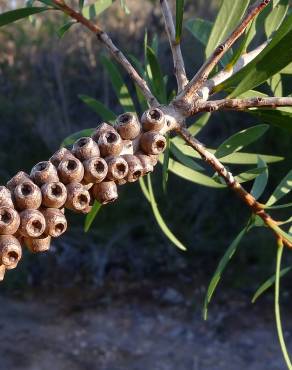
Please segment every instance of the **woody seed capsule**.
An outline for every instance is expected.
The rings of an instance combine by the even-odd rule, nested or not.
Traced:
[[[52,162],[55,167],[59,167],[58,166],[63,159],[75,158],[71,152],[67,149],[63,147],[54,153],[49,160]]]
[[[98,140],[98,144],[100,149],[101,154],[103,157],[110,156],[116,156],[120,154],[123,148],[123,144],[122,140],[120,136],[117,132],[113,131],[108,131],[101,134]]]
[[[97,157],[93,157],[83,162],[84,170],[84,182],[89,184],[90,183],[98,183],[104,180],[107,174],[108,170],[108,166],[106,162],[103,158]]]
[[[10,235],[4,235],[0,236],[0,265],[4,265],[8,270],[10,269],[14,269],[17,265],[22,255],[22,251],[21,246],[19,242],[14,236]]]
[[[19,231],[22,236],[32,238],[37,238],[41,235],[42,235],[45,230],[46,224],[45,218],[41,212],[37,210],[28,209],[23,211],[20,214],[20,224]]]
[[[53,182],[51,183],[47,183],[43,185],[41,189],[42,195],[42,205],[49,208],[58,208],[62,207],[65,203],[67,196],[67,192],[66,188],[64,184],[60,182]]]
[[[60,179],[64,184],[68,184],[72,182],[81,182],[83,178],[84,174],[84,168],[81,162],[76,158],[69,158],[67,159],[63,159],[60,163],[58,167],[58,172]]]
[[[106,132],[115,132],[115,129],[110,125],[104,122],[100,124],[99,124],[91,136],[92,139],[96,142],[98,142],[100,135]]]
[[[151,172],[153,172],[154,168],[152,159],[147,155],[143,154],[137,154],[136,156],[140,161],[142,165],[143,169],[143,176]]]
[[[48,251],[50,249],[51,237],[52,236],[46,235],[42,235],[41,237],[37,238],[26,238],[25,237],[24,242],[27,247],[32,253],[36,253]]]
[[[143,127],[144,130],[147,131],[153,130],[154,131],[158,131],[162,129],[165,123],[165,117],[163,112],[158,108],[154,108],[146,111],[143,114],[141,120]]]
[[[73,210],[73,211],[82,212],[87,209],[90,204],[90,200],[91,200],[89,192],[86,190],[82,184],[74,182],[67,185],[67,199],[65,204],[66,208]]]
[[[43,210],[42,211],[46,221],[46,225],[45,234],[54,237],[58,237],[62,235],[67,229],[67,221],[65,215],[58,209],[52,208],[48,208]]]
[[[6,207],[1,207],[0,210],[0,234],[5,235],[13,235],[18,230],[20,223],[20,218],[18,213],[14,208]]]
[[[49,161],[42,161],[37,164],[32,168],[30,176],[37,185],[41,186],[45,183],[50,182],[54,182],[59,181],[57,171],[54,165]]]
[[[5,276],[6,269],[5,265],[0,265],[0,281],[3,281],[4,280],[4,276]]]
[[[5,207],[3,206],[14,208],[14,205],[12,200],[11,193],[5,186],[0,186],[0,207]]]
[[[25,181],[30,180],[31,182],[31,180],[28,174],[22,171],[19,171],[15,176],[11,178],[11,180],[7,182],[7,188],[11,191],[13,191],[16,186],[21,183]]]
[[[166,140],[164,136],[154,131],[149,131],[144,133],[143,133],[141,137],[140,142],[141,147],[146,154],[156,155],[161,153],[165,150],[166,146]]]
[[[118,197],[117,187],[114,181],[105,181],[94,185],[92,189],[92,194],[94,198],[102,204],[107,204],[115,201]]]
[[[88,137],[82,137],[74,143],[72,151],[75,156],[81,161],[83,161],[89,158],[97,156],[100,156],[100,152],[99,148],[97,144],[92,138]]]
[[[18,210],[31,209],[38,209],[40,206],[42,202],[42,196],[41,191],[37,185],[36,185],[31,181],[24,181],[24,182],[16,186],[13,193],[14,196],[15,206]]]
[[[143,167],[138,157],[134,155],[123,155],[122,157],[125,159],[128,164],[128,173],[125,179],[129,182],[134,182],[138,180],[143,174]]]
[[[126,177],[128,173],[128,165],[126,161],[123,157],[116,157],[110,156],[112,157],[107,157],[106,160],[108,167],[107,180],[116,181],[116,180],[120,180]]]
[[[138,136],[140,134],[141,130],[141,125],[136,115],[132,113],[124,113],[117,118],[117,120],[116,124],[117,130],[122,138],[122,139],[127,140],[132,140]]]

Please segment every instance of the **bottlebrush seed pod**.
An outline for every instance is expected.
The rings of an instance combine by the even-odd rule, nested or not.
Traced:
[[[121,152],[123,148],[123,143],[121,138],[118,132],[112,131],[106,131],[108,132],[103,132],[100,136],[98,140],[98,145],[100,149],[101,154],[103,157],[110,156],[118,156]]]
[[[18,230],[20,223],[20,218],[18,213],[14,208],[6,207],[1,207],[0,210],[0,234],[5,235],[13,235]]]
[[[44,183],[53,182],[59,181],[57,171],[54,165],[49,161],[43,161],[38,163],[32,168],[30,176],[35,183],[41,187]]]
[[[11,191],[13,191],[16,186],[21,183],[25,181],[30,180],[31,182],[31,180],[28,174],[22,171],[19,171],[15,176],[11,178],[11,180],[7,182],[7,188]]]
[[[104,122],[100,124],[99,124],[91,136],[92,139],[96,142],[98,142],[100,135],[106,132],[116,132],[113,126],[110,125]]]
[[[123,155],[122,157],[125,159],[128,164],[128,173],[125,179],[129,182],[134,182],[138,180],[143,174],[143,167],[138,157],[134,155]]]
[[[141,135],[140,144],[141,147],[146,154],[156,155],[161,153],[165,150],[166,146],[166,140],[164,136],[154,131],[149,131],[147,132],[146,132]]]
[[[67,199],[65,204],[66,208],[73,210],[73,211],[82,212],[90,205],[90,196],[89,192],[85,189],[83,185],[79,183],[74,182],[67,185]]]
[[[10,235],[1,235],[0,238],[0,264],[5,266],[8,270],[16,267],[22,255],[22,251],[21,246],[19,242],[14,236]]]
[[[24,239],[24,243],[27,247],[32,253],[36,253],[48,251],[50,248],[51,240],[51,236],[47,235],[42,235],[41,237],[37,238],[26,238]]]
[[[48,183],[44,184],[41,188],[42,198],[42,205],[49,208],[59,208],[63,206],[65,204],[67,196],[67,190],[64,184],[60,182],[51,182],[53,183]]]
[[[42,202],[42,196],[40,188],[30,180],[28,182],[27,180],[22,183],[16,186],[14,190],[13,194],[15,205],[15,206],[18,210],[31,209],[38,209],[40,206]]]
[[[22,236],[32,238],[37,238],[44,233],[46,225],[46,223],[45,219],[43,215],[40,211],[32,209],[28,209],[23,211],[20,213],[20,224],[19,231]]]
[[[102,204],[107,204],[115,201],[118,197],[117,187],[114,181],[105,181],[97,184],[94,184],[93,188],[91,189],[93,197]]]
[[[60,163],[58,167],[58,172],[60,179],[60,181],[64,183],[65,185],[68,184],[72,182],[77,182],[77,183],[82,181],[84,174],[84,168],[82,164],[78,159],[74,157],[74,158],[63,159]]]
[[[146,111],[143,114],[141,120],[143,128],[146,131],[151,131],[149,130],[156,131],[160,131],[163,127],[165,123],[165,116],[163,112],[158,108],[154,108]]]
[[[6,269],[5,265],[0,265],[0,281],[3,281],[5,276],[6,270]]]
[[[143,169],[143,176],[151,172],[153,172],[154,167],[152,163],[153,162],[151,158],[147,155],[143,154],[137,154],[136,156],[140,161],[142,165]]]
[[[113,181],[120,180],[126,177],[128,173],[128,165],[126,161],[123,157],[116,157],[113,156],[105,158],[106,161],[108,166],[107,179]]]
[[[108,170],[108,166],[106,162],[103,158],[97,157],[93,157],[83,162],[84,170],[84,177],[83,181],[88,184],[91,183],[98,183],[104,180],[107,174]]]
[[[10,190],[4,186],[0,186],[0,207],[9,207],[14,208],[14,205],[12,199]]]
[[[67,149],[63,147],[54,153],[53,156],[50,157],[50,162],[57,168],[62,160],[64,159],[68,159],[75,158],[71,152]]]
[[[141,125],[136,115],[132,113],[125,113],[118,116],[116,123],[116,127],[118,132],[122,138],[122,139],[127,140],[132,140],[134,139],[140,134],[141,130]]]
[[[100,152],[99,148],[97,144],[92,138],[88,137],[82,137],[74,143],[72,151],[75,156],[81,161],[83,161],[89,158],[97,156],[100,156]]]
[[[65,216],[59,209],[51,208],[46,208],[48,209],[43,209],[42,212],[44,216],[46,221],[46,225],[45,234],[50,236],[53,237],[58,237],[62,235],[67,229],[67,221]]]

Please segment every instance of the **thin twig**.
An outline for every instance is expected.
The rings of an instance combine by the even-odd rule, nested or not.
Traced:
[[[225,182],[227,186],[235,192],[251,210],[252,212],[260,217],[268,227],[272,229],[275,234],[279,237],[276,230],[272,228],[278,224],[269,214],[264,211],[262,204],[258,202],[251,194],[246,191],[234,177],[214,155],[205,149],[204,145],[198,141],[195,137],[193,137],[186,127],[181,127],[176,130],[184,140],[195,150],[200,154],[201,158],[211,166]],[[292,245],[290,241],[281,236],[284,244],[289,247],[292,247]]]
[[[66,4],[63,0],[53,0],[53,3],[58,6],[61,11],[84,26],[96,35],[99,41],[103,43],[116,60],[127,72],[132,79],[140,88],[142,93],[151,107],[158,105],[158,101],[151,92],[146,82],[138,73],[133,66],[122,52],[116,47],[107,33],[103,31],[100,27],[92,22],[86,18],[80,13],[77,12]]]
[[[174,72],[177,80],[178,90],[179,94],[186,85],[187,85],[188,81],[185,70],[183,57],[181,52],[180,43],[176,41],[175,34],[175,29],[172,14],[169,5],[168,0],[160,0],[161,9],[164,18],[165,26],[169,41],[173,57],[174,67]]]
[[[240,23],[236,28],[215,50],[202,66],[193,78],[188,84],[182,92],[182,93],[178,95],[177,100],[193,100],[196,95],[195,94],[202,86],[206,80],[213,69],[219,61],[230,48],[238,38],[242,35],[246,28],[253,19],[269,4],[271,0],[258,0],[253,6],[249,8],[245,16]]]
[[[273,108],[287,106],[292,106],[292,97],[252,97],[254,98],[238,99],[239,98],[231,99],[225,99],[209,101],[199,100],[196,102],[194,110],[189,113],[195,114],[203,111],[212,112],[220,110],[234,110],[238,111],[256,107]]]

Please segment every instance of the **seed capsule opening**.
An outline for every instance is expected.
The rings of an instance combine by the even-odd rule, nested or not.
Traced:
[[[66,168],[67,166],[68,171],[73,171],[77,168],[77,164],[76,161],[72,160],[69,159],[67,162]]]
[[[161,140],[159,140],[156,142],[156,146],[159,151],[163,151],[165,147],[165,142]]]
[[[39,220],[35,220],[31,222],[31,227],[33,232],[36,233],[40,233],[42,231],[43,225]]]
[[[151,119],[156,120],[160,120],[162,118],[162,114],[160,110],[156,109],[152,109],[149,113],[149,114],[151,118]]]
[[[58,184],[53,184],[51,187],[51,192],[53,196],[58,198],[62,196],[63,195],[63,191],[62,187]]]
[[[88,198],[85,194],[80,194],[77,199],[81,206],[85,206],[89,203]]]
[[[44,161],[45,162],[41,162],[36,165],[35,168],[38,171],[43,171],[48,169],[49,167],[49,163]]]
[[[116,142],[118,139],[118,137],[114,132],[110,132],[105,135],[107,142],[111,144],[112,143]]]
[[[105,170],[105,166],[103,162],[99,161],[95,163],[94,166],[95,170],[99,173],[103,173]]]
[[[16,261],[17,263],[17,261],[19,257],[18,253],[15,251],[10,251],[10,253],[9,251],[7,255],[9,262],[9,263],[14,264]]]
[[[0,222],[3,222],[4,224],[8,224],[13,220],[11,212],[10,212],[6,209],[1,209],[0,212]]]
[[[65,225],[62,223],[58,223],[57,225],[56,223],[55,229],[56,233],[61,234],[62,234],[65,229]]]
[[[133,176],[134,179],[138,179],[140,176],[141,178],[142,172],[138,170],[139,171],[135,171],[132,176]]]
[[[131,121],[132,117],[129,113],[125,113],[121,115],[120,114],[119,121],[122,124],[126,124]]]
[[[20,190],[21,194],[25,197],[31,195],[33,192],[33,187],[31,183],[23,183],[21,186]]]
[[[82,147],[86,145],[86,144],[90,142],[90,138],[89,138],[83,137],[85,138],[80,138],[76,143],[77,146]]]

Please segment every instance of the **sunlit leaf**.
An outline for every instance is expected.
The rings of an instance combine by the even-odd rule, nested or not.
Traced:
[[[258,168],[265,168],[265,170],[257,177],[256,178],[253,184],[252,188],[250,192],[254,197],[255,199],[259,199],[260,197],[263,193],[266,187],[268,180],[268,178],[269,174],[267,165],[265,161],[260,157],[258,157]]]
[[[232,153],[240,150],[244,147],[259,139],[267,130],[270,126],[262,124],[245,129],[238,132],[230,137],[221,144],[216,151],[215,155],[218,159],[226,156]]]
[[[249,113],[255,117],[256,117],[262,122],[268,123],[272,125],[280,128],[292,134],[292,111],[291,113],[288,109],[284,109],[279,108],[275,109],[256,109],[248,110],[248,114]]]
[[[98,213],[99,212],[102,205],[97,201],[95,200],[91,210],[86,216],[85,220],[84,229],[85,232],[88,232],[92,224]]]
[[[177,159],[179,161],[184,165],[194,170],[199,171],[204,171],[204,168],[197,163],[191,158],[182,153],[175,145],[175,144],[172,143],[170,147],[170,149],[172,153]]]
[[[247,227],[245,227],[236,237],[226,251],[220,261],[211,280],[207,289],[207,291],[204,302],[203,312],[203,316],[205,320],[207,320],[208,312],[208,306],[212,298],[218,284],[226,267],[230,260],[232,258],[236,251],[240,242],[247,231]]]
[[[277,202],[291,191],[292,187],[292,170],[290,170],[287,175],[283,178],[274,191],[270,197],[266,204],[266,206],[271,206]]]
[[[277,30],[282,23],[285,17],[289,7],[289,0],[285,0],[275,1],[275,0],[272,2],[277,4],[275,5],[274,5],[273,9],[267,16],[265,20],[265,31],[268,38],[273,34],[273,32]]]
[[[151,176],[149,174],[147,177],[147,181],[150,200],[151,205],[153,213],[158,224],[161,229],[167,238],[175,245],[180,249],[184,251],[186,250],[186,248],[176,237],[171,231],[168,226],[167,226],[160,213],[154,196],[151,180]]]
[[[82,12],[83,16],[88,19],[92,19],[98,16],[108,8],[111,6],[114,0],[99,0],[94,3],[90,5],[83,7]]]
[[[252,303],[255,303],[256,300],[271,287],[274,285],[275,281],[275,274],[274,274],[261,285],[256,291],[252,299]],[[281,270],[280,275],[280,277],[282,277],[288,273],[292,268],[292,265]]]
[[[256,178],[261,174],[266,171],[267,167],[256,167],[258,168],[251,169],[247,171],[240,173],[239,175],[235,176],[235,179],[240,183],[242,183],[250,181]]]
[[[102,103],[93,98],[90,97],[86,95],[78,95],[79,98],[94,111],[105,121],[108,122],[114,122],[116,118],[116,115]]]
[[[279,73],[271,77],[268,81],[269,85],[274,96],[283,96],[283,88],[281,74]]]
[[[287,204],[283,204],[275,206],[265,206],[265,208],[270,209],[280,209],[292,207],[292,203],[285,203]]]

